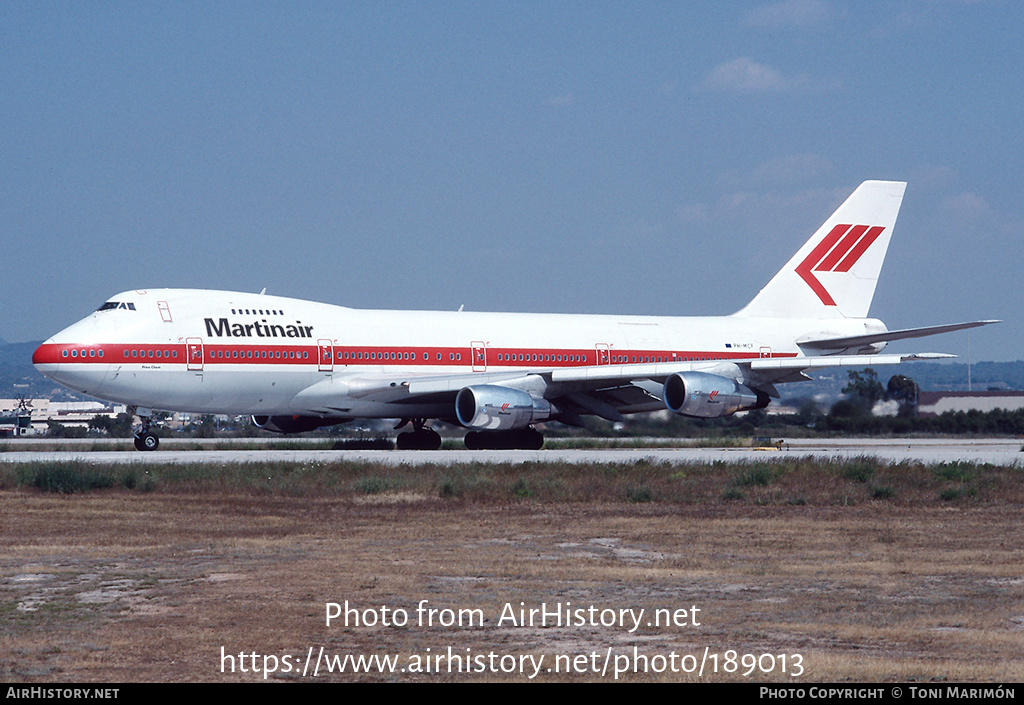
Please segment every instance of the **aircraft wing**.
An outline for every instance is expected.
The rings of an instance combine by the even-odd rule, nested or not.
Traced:
[[[842,366],[849,367],[854,366],[899,364],[903,362],[955,358],[956,355],[941,353],[918,353],[910,354],[825,356],[759,359],[749,361],[749,367],[755,371],[780,370],[802,370]]]
[[[464,387],[483,384],[531,389],[563,407],[567,403],[585,413],[592,413],[610,420],[622,420],[621,414],[664,408],[661,399],[663,381],[672,374],[687,372],[703,372],[727,377],[756,388],[763,388],[771,396],[777,396],[772,383],[807,379],[802,373],[815,369],[899,364],[903,362],[952,358],[956,355],[940,353],[920,353],[916,354],[860,355],[770,358],[730,361],[709,361],[648,363],[559,368],[543,371],[531,371],[434,376],[415,378],[398,383],[410,396],[448,394],[454,394]]]
[[[432,375],[419,374],[370,376],[323,380],[295,396],[296,411],[330,415],[348,412],[337,404],[340,398],[369,400],[395,404],[395,416],[401,416],[403,405],[420,402],[452,404],[459,390],[487,385],[517,389],[545,399],[557,406],[560,420],[570,423],[582,423],[582,414],[593,414],[611,421],[623,421],[623,414],[665,409],[663,395],[665,381],[673,374],[695,372],[729,379],[773,397],[779,396],[773,384],[810,379],[804,373],[814,369],[897,364],[910,361],[942,359],[956,356],[942,353],[823,356],[626,364],[530,370]]]
[[[659,410],[665,408],[663,397],[665,380],[675,373],[698,372],[729,378],[772,397],[779,397],[774,383],[808,380],[807,371],[832,367],[847,367],[891,365],[914,361],[952,358],[957,356],[942,353],[826,356],[755,359],[735,361],[676,362],[560,369],[550,372],[551,387],[547,397],[564,409],[568,404],[580,411],[595,414],[610,421],[621,421],[623,413]]]
[[[957,356],[943,353],[920,353],[916,354],[859,355],[768,358],[728,361],[676,362],[618,365],[610,365],[556,369],[549,374],[552,382],[569,383],[621,380],[630,380],[638,378],[663,378],[676,372],[693,371],[704,371],[715,373],[724,366],[732,366],[758,372],[765,371],[782,371],[791,372],[830,367],[882,365],[898,364],[902,362],[951,358]]]

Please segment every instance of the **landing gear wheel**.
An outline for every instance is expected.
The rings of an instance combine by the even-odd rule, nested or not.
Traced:
[[[529,450],[539,450],[543,447],[544,441],[543,435],[534,428],[526,428],[519,431],[520,437],[518,448]]]
[[[471,431],[464,436],[464,444],[468,450],[479,450],[488,448],[483,432]]]
[[[134,444],[136,449],[140,451],[154,451],[158,449],[159,445],[159,439],[151,430],[152,426],[151,421],[152,421],[151,410],[141,410],[137,407],[131,406],[128,412],[133,416],[138,416],[140,424],[134,427]]]
[[[398,435],[396,439],[396,445],[399,450],[438,450],[441,446],[442,440],[439,434],[431,429],[423,427],[411,432],[406,432]]]
[[[526,428],[506,431],[471,431],[466,434],[464,441],[467,448],[471,450],[492,449],[509,449],[540,450],[543,446],[543,435],[533,428]]]
[[[154,434],[150,432],[144,432],[135,436],[134,440],[134,444],[137,450],[144,451],[154,451],[158,449],[159,445],[159,438]]]

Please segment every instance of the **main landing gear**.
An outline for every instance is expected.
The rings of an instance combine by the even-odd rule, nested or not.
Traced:
[[[399,450],[439,450],[442,442],[440,435],[435,431],[425,426],[425,419],[412,419],[414,431],[399,434],[396,439],[396,445]],[[409,420],[403,420],[396,429],[406,424]]]
[[[140,420],[140,424],[134,428],[134,444],[136,449],[140,451],[154,451],[158,449],[159,445],[159,439],[151,430],[151,417],[143,411],[139,411],[135,409],[130,409],[133,415],[137,414]]]
[[[502,431],[471,431],[466,434],[464,441],[467,448],[471,450],[488,449],[508,449],[541,450],[544,440],[542,434],[533,428],[527,428]]]
[[[544,439],[542,434],[530,426],[529,428],[499,431],[471,431],[466,434],[464,441],[467,449],[473,450],[492,449],[510,449],[539,450],[543,447]],[[425,419],[411,419],[414,430],[399,434],[396,439],[396,445],[399,450],[438,450],[441,446],[441,438],[438,433],[425,426]],[[411,421],[404,418],[395,428],[400,428]]]

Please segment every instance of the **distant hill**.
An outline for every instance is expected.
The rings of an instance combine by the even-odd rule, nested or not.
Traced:
[[[43,341],[37,341],[22,343],[7,343],[0,339],[0,365],[9,364],[27,363],[31,366],[31,357],[33,352]]]
[[[42,341],[33,341],[24,343],[9,343],[0,345],[0,398],[48,398],[58,401],[89,400],[87,396],[73,393],[41,375],[31,363],[32,354]]]
[[[41,396],[34,393],[44,389],[48,390],[52,388],[52,383],[46,384],[47,380],[35,370],[31,363],[31,354],[40,343],[31,341],[30,343],[14,344],[6,343],[0,344],[0,397],[7,398],[17,398],[21,396]]]

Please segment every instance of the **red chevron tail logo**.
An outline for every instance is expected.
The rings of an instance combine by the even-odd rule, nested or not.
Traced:
[[[838,224],[827,235],[795,269],[798,274],[818,296],[825,306],[836,306],[835,302],[823,285],[815,276],[813,272],[848,272],[885,229],[881,226]]]

